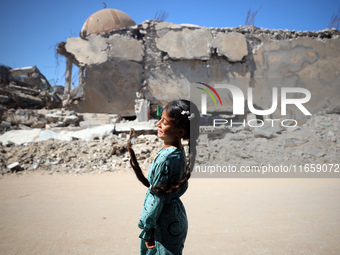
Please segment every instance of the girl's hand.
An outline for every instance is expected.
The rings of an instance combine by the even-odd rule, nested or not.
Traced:
[[[146,240],[145,242],[147,249],[151,249],[156,247],[155,244],[154,238],[149,239],[151,240]]]

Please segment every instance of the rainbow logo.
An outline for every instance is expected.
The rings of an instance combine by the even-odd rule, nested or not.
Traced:
[[[210,90],[214,92],[214,93],[218,98],[221,105],[222,107],[222,102],[220,97],[216,90],[211,86],[207,84],[200,82],[195,82],[197,83],[205,86],[210,89]],[[212,93],[208,90],[200,87],[195,87],[202,90],[206,92],[213,100],[215,104],[215,106],[217,105],[216,101]]]

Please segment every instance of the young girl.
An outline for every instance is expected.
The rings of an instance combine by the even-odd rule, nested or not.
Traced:
[[[130,162],[138,178],[148,189],[145,197],[143,209],[138,226],[142,230],[139,236],[141,239],[141,254],[178,255],[182,253],[187,232],[188,225],[186,213],[180,197],[187,190],[189,178],[194,165],[196,154],[196,140],[198,140],[200,115],[196,105],[186,100],[177,100],[171,102],[164,108],[161,119],[156,125],[158,128],[158,137],[164,141],[163,147],[158,153],[149,170],[148,180],[145,178],[136,160],[134,153],[128,144],[128,148],[131,156]],[[185,153],[182,144],[182,139],[189,139],[189,159],[187,164]]]

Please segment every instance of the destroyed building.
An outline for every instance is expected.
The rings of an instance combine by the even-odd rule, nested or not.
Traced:
[[[233,84],[240,87],[246,97],[248,88],[252,88],[256,109],[269,109],[272,104],[272,88],[293,87],[307,88],[313,94],[306,106],[312,114],[337,103],[340,93],[340,39],[338,30],[306,31],[272,30],[253,27],[209,28],[186,24],[175,24],[148,20],[135,26],[132,19],[117,10],[104,9],[96,13],[96,18],[89,18],[85,23],[79,37],[71,37],[58,45],[58,52],[67,58],[66,88],[70,88],[70,78],[73,64],[79,66],[79,86],[70,94],[73,109],[80,112],[118,113],[124,116],[135,116],[135,102],[136,98],[145,99],[150,105],[150,114],[155,114],[157,105],[163,105],[168,101],[179,98],[189,98],[189,93],[199,93],[196,82],[203,82],[212,86],[216,84]],[[208,102],[209,109],[217,112],[228,109],[232,110],[231,94],[227,93],[220,93],[224,106]],[[106,26],[104,30],[87,30],[93,23],[98,24],[107,19],[107,12],[111,12],[111,29]],[[291,107],[286,114],[298,119],[305,117],[297,107]],[[280,116],[280,102],[276,111],[273,113],[274,117]],[[302,96],[293,93],[292,98]],[[130,23],[122,22],[127,19]]]
[[[27,127],[38,128],[45,127],[45,122],[43,123],[39,121],[41,116],[33,111],[37,109],[49,109],[60,108],[62,105],[62,96],[63,92],[54,87],[51,86],[45,77],[36,66],[27,67],[14,69],[6,66],[0,65],[0,134],[11,129],[16,126],[23,124],[22,128],[29,128]]]
[[[191,98],[193,94],[202,93],[197,82],[209,84],[236,84],[246,96],[247,89],[252,87],[257,109],[269,109],[272,104],[273,88],[296,87],[308,89],[313,94],[306,106],[313,116],[304,123],[290,127],[277,125],[273,126],[251,127],[201,127],[197,148],[197,164],[208,164],[215,160],[222,165],[230,164],[235,166],[273,164],[288,162],[298,165],[319,163],[332,164],[338,162],[339,148],[339,120],[340,107],[338,103],[340,91],[339,73],[340,69],[340,39],[338,30],[326,30],[313,32],[261,29],[256,27],[208,28],[185,24],[180,25],[149,20],[137,25],[129,16],[116,10],[106,9],[89,16],[78,37],[71,37],[59,44],[57,50],[67,61],[65,79],[64,104],[67,108],[50,110],[48,104],[36,111],[16,108],[8,110],[2,121],[3,131],[0,124],[0,173],[41,169],[48,170],[50,174],[64,172],[79,174],[89,172],[118,171],[129,167],[129,158],[126,150],[127,134],[131,127],[141,134],[135,141],[136,156],[147,170],[162,143],[155,134],[154,121],[140,122],[156,116],[156,110],[170,100],[181,98]],[[15,70],[5,67],[0,69],[1,83],[0,104],[12,102],[6,93],[14,91],[19,86],[28,96],[31,88],[23,79],[34,79],[36,71],[27,74],[25,78]],[[231,94],[219,91],[223,106],[208,100],[209,112],[222,116],[221,112],[232,112],[233,103]],[[71,89],[72,65],[79,66],[79,86]],[[304,117],[299,109],[293,108],[287,114],[299,119]],[[139,121],[126,121],[120,117],[135,117]],[[280,103],[273,117],[280,117]],[[36,91],[42,94],[38,87],[33,87]],[[320,114],[315,114],[325,109],[329,109]],[[292,93],[291,98],[300,96]],[[17,100],[18,107],[23,101]],[[47,84],[45,92],[50,90]]]
[[[54,108],[61,107],[62,100],[53,89],[44,75],[39,70],[36,66],[25,67],[21,68],[12,68],[5,66],[0,66],[0,107],[1,113],[10,108],[16,109],[20,108],[25,109],[29,109]]]

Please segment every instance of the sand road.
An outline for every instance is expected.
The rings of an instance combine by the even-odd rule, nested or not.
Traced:
[[[340,254],[340,179],[204,179],[192,178],[187,192],[182,199],[186,207],[189,223],[189,229],[184,254],[202,255],[211,254],[271,254]],[[50,175],[39,172],[20,176],[12,175],[0,178],[0,254],[8,255],[15,254],[35,255],[40,254],[60,255],[87,254],[95,255],[118,254],[128,255],[139,254],[139,230],[137,226],[146,189],[140,184],[132,173],[128,172],[75,176],[66,174]]]

